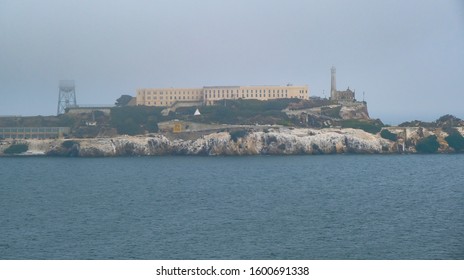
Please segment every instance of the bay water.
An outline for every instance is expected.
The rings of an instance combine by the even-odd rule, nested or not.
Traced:
[[[189,157],[185,156],[98,158],[64,158],[30,157],[0,158],[0,259],[464,259],[464,155],[326,155],[318,156]]]

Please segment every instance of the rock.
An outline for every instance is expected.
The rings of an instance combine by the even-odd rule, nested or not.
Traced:
[[[44,140],[21,140],[28,144],[30,151],[34,154],[42,154],[52,156],[70,156],[93,157],[120,156],[149,156],[172,155],[208,155],[212,156],[223,155],[286,155],[309,154],[357,153],[368,154],[395,153],[399,150],[398,145],[403,145],[404,141],[399,143],[381,138],[379,134],[374,135],[358,129],[341,129],[337,128],[317,129],[299,128],[295,129],[285,128],[274,128],[265,131],[251,131],[233,140],[229,132],[219,132],[205,135],[193,140],[185,140],[179,139],[171,140],[161,134],[155,134],[148,136],[122,136],[110,138],[98,138],[63,140],[50,139]],[[447,136],[446,132],[415,128],[388,128],[393,131],[407,133],[407,141],[413,146],[420,138],[436,134],[440,142],[440,152],[446,152],[450,149],[443,138]],[[0,153],[10,145],[15,142],[0,141]],[[410,148],[410,152],[415,152],[414,148]]]
[[[340,110],[340,117],[345,120],[354,119],[366,119],[366,120],[370,119],[369,116],[367,106],[365,103],[361,102],[351,102],[353,103],[349,103],[343,104]]]

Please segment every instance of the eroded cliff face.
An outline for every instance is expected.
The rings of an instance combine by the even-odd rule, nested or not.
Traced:
[[[74,139],[60,140],[18,140],[17,142],[28,144],[29,148],[28,154],[39,155],[70,156],[95,157],[106,156],[143,156],[166,155],[282,155],[309,154],[358,153],[387,153],[396,152],[395,143],[357,129],[294,129],[282,128],[265,131],[250,131],[244,136],[233,140],[229,132],[219,132],[206,135],[194,140],[171,140],[161,134],[148,137],[144,136],[123,136],[111,138]],[[0,154],[13,142],[3,141],[0,147]]]
[[[341,107],[340,112],[340,117],[345,120],[356,119],[370,119],[368,112],[367,106],[365,103],[359,102],[355,102],[357,103],[346,104]]]

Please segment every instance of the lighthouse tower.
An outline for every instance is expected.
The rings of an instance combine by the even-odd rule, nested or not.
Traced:
[[[330,99],[333,100],[337,99],[336,96],[336,68],[333,66],[332,65],[331,72],[331,92]]]

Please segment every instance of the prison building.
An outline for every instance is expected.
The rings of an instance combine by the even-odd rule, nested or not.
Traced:
[[[196,102],[200,102],[205,105],[213,105],[221,100],[248,99],[267,100],[289,98],[303,99],[308,100],[309,96],[308,86],[298,86],[288,85],[286,86],[208,86],[201,88],[147,88],[137,90],[136,101],[136,105],[169,107],[174,105],[179,102]]]

